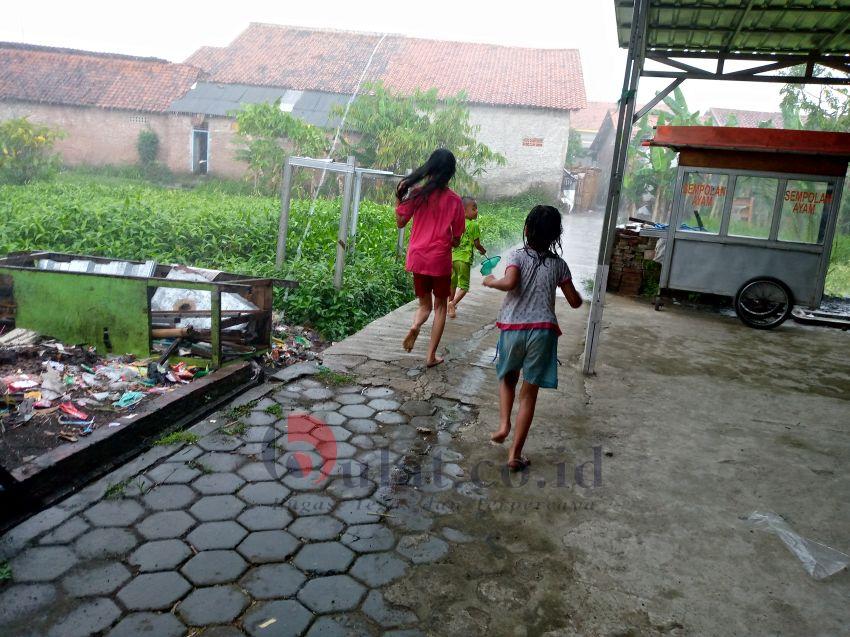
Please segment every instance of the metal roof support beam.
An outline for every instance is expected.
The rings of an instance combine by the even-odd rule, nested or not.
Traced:
[[[646,58],[653,61],[675,68],[679,69],[686,72],[698,74],[703,73],[711,76],[711,72],[704,69],[681,62],[668,56],[656,53],[647,53]]]
[[[820,77],[764,75],[742,75],[703,73],[698,74],[682,72],[654,71],[644,71],[642,76],[647,77],[674,79],[680,78],[684,79],[735,81],[799,84],[838,85],[850,85],[850,77],[843,78],[829,77]]]
[[[595,277],[585,341],[583,360],[583,373],[587,375],[595,373],[595,362],[601,331],[601,325],[610,261],[613,250],[620,196],[634,117],[635,106],[639,81],[643,68],[645,53],[645,40],[648,18],[649,0],[635,0],[627,61],[619,107],[618,120],[612,164],[612,170],[608,191],[599,252],[598,264]]]
[[[660,92],[637,112],[634,115],[632,124],[635,123],[648,113],[662,100],[684,82],[684,78],[678,78],[672,82]]]

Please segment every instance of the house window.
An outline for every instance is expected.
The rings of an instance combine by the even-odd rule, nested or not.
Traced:
[[[142,115],[130,115],[129,118],[129,122],[132,123],[138,123],[143,124],[148,122],[147,117]]]
[[[524,137],[522,143],[523,147],[543,147],[543,138],[537,137]]]

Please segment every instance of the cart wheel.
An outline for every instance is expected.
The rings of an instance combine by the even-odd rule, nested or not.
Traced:
[[[750,280],[743,284],[736,295],[734,304],[736,313],[740,320],[750,327],[757,329],[772,329],[780,325],[790,317],[793,307],[793,296],[788,286],[778,279],[770,277],[759,277]]]
[[[660,294],[655,296],[654,303],[654,309],[657,311],[661,311],[662,307],[663,309],[664,304],[663,300]]]

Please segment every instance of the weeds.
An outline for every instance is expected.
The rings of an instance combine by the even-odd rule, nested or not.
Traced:
[[[200,462],[195,459],[193,459],[187,462],[187,467],[197,470],[206,475],[207,474],[212,473],[212,469]]]
[[[225,435],[234,437],[242,435],[247,431],[247,426],[244,422],[240,421],[236,421],[231,423],[230,423],[221,429],[221,432]]]
[[[11,581],[13,574],[11,566],[8,561],[4,560],[0,562],[0,582]]]
[[[320,367],[318,373],[314,376],[317,380],[327,385],[334,385],[336,386],[350,384],[356,382],[356,375],[349,373],[342,373],[334,371],[326,367]]]
[[[254,400],[245,404],[233,407],[227,410],[224,414],[227,419],[231,421],[236,421],[249,415],[258,402],[258,400]]]
[[[186,431],[179,431],[163,436],[154,442],[154,446],[164,446],[178,444],[196,444],[199,439],[199,435]]]
[[[129,478],[108,486],[104,494],[104,498],[110,500],[123,498],[125,494],[127,487],[130,486],[131,480]]]

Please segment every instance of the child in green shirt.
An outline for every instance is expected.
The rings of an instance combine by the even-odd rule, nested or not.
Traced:
[[[483,255],[487,253],[480,241],[480,229],[477,221],[478,213],[478,207],[475,199],[467,196],[462,198],[466,222],[465,233],[461,236],[459,245],[452,252],[452,264],[451,287],[448,305],[448,316],[453,320],[456,316],[456,307],[469,290],[470,282],[470,273],[475,248]]]

